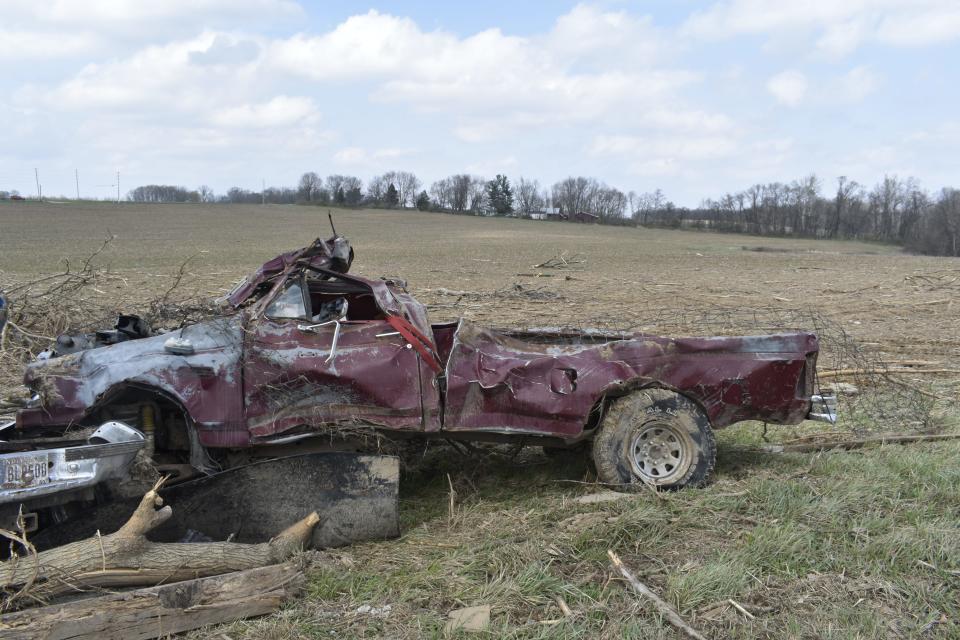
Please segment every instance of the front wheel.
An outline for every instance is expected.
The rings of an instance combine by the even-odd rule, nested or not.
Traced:
[[[716,456],[716,446],[709,420],[700,407],[684,396],[664,389],[652,388],[637,391],[614,401],[603,419],[599,433],[594,440],[593,455],[599,478],[603,482],[623,491],[636,491],[645,484],[665,488],[705,485],[714,467]]]

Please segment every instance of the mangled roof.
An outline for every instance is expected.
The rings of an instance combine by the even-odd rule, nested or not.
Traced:
[[[321,269],[345,273],[349,270],[354,254],[352,247],[347,239],[338,234],[326,240],[318,238],[311,244],[300,249],[281,254],[263,264],[260,268],[240,282],[224,299],[235,308],[238,308],[257,293],[262,291],[261,285],[268,283],[284,273],[292,266],[298,263]]]

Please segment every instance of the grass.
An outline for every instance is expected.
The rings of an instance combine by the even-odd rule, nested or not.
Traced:
[[[494,608],[490,629],[476,638],[671,638],[680,637],[613,575],[605,554],[611,547],[651,587],[710,638],[823,638],[960,637],[960,459],[960,444],[949,442],[813,454],[779,455],[743,452],[741,427],[722,432],[716,481],[707,488],[656,495],[646,492],[599,504],[577,504],[574,498],[597,488],[570,482],[590,475],[582,459],[559,463],[532,450],[511,461],[497,453],[484,460],[460,459],[454,450],[436,450],[418,470],[409,470],[402,482],[403,538],[320,554],[310,575],[308,596],[276,617],[221,628],[230,637],[441,638],[448,610],[485,603]],[[391,608],[382,616],[356,612],[362,605]],[[756,616],[750,621],[727,603],[732,597]],[[576,614],[565,620],[555,602],[561,596]],[[449,513],[449,473],[457,495],[455,513]]]

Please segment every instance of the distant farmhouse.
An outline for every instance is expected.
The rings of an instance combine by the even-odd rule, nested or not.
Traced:
[[[595,214],[584,212],[579,212],[574,214],[572,218],[574,222],[585,223],[597,223],[599,220],[599,216]]]
[[[597,223],[599,220],[599,216],[591,213],[583,212],[579,212],[571,216],[563,212],[562,208],[546,207],[538,211],[530,214],[530,219],[540,220],[563,221],[569,221],[581,223]]]
[[[530,218],[537,220],[555,220],[566,219],[559,208],[551,207],[545,207],[539,211],[530,213]]]

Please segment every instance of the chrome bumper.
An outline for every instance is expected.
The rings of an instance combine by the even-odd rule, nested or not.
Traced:
[[[811,406],[806,419],[817,421],[826,422],[830,424],[835,424],[837,420],[837,412],[836,397],[832,395],[818,395],[811,396]]]
[[[140,449],[145,446],[145,436],[140,431],[121,422],[105,422],[89,437],[86,445],[12,453],[0,455],[0,504],[10,503],[93,486],[106,479],[122,477]]]

